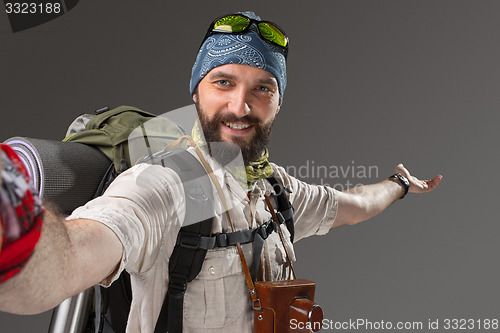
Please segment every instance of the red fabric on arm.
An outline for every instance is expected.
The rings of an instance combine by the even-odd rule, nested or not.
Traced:
[[[3,231],[2,240],[2,247],[0,251],[0,283],[9,279],[19,273],[28,261],[32,254],[41,234],[44,210],[41,204],[41,200],[33,187],[29,182],[29,176],[22,162],[12,148],[5,144],[0,144],[0,158],[2,158],[2,169],[0,170],[3,182],[0,188],[0,223]]]

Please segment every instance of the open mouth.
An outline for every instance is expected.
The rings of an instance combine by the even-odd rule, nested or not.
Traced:
[[[240,122],[231,122],[221,121],[224,126],[224,127],[230,134],[235,135],[245,135],[249,133],[254,127],[254,125],[246,123]]]
[[[223,122],[225,126],[226,126],[232,129],[238,130],[242,130],[247,129],[253,125],[241,123],[229,122]]]

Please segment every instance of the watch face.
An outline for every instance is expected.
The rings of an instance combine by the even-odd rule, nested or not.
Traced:
[[[396,179],[403,185],[405,191],[401,198],[401,199],[405,197],[405,196],[408,192],[410,185],[408,179],[399,173],[397,173],[389,178]]]
[[[410,186],[409,182],[407,178],[400,174],[398,174],[398,178],[407,186],[409,187]]]

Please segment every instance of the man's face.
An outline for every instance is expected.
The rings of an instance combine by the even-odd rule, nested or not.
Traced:
[[[245,164],[258,159],[268,143],[274,119],[279,110],[279,92],[276,78],[267,71],[247,65],[235,64],[226,64],[213,69],[201,80],[196,91],[193,96],[205,137],[208,142],[221,141],[234,143],[240,146]]]

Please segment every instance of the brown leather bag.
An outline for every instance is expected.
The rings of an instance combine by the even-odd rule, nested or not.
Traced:
[[[293,280],[271,281],[259,281],[254,283],[260,304],[260,308],[254,305],[254,332],[259,333],[286,333],[291,332],[298,333],[315,332],[320,329],[323,318],[323,312],[320,306],[314,303],[315,282],[304,279],[297,279]]]

